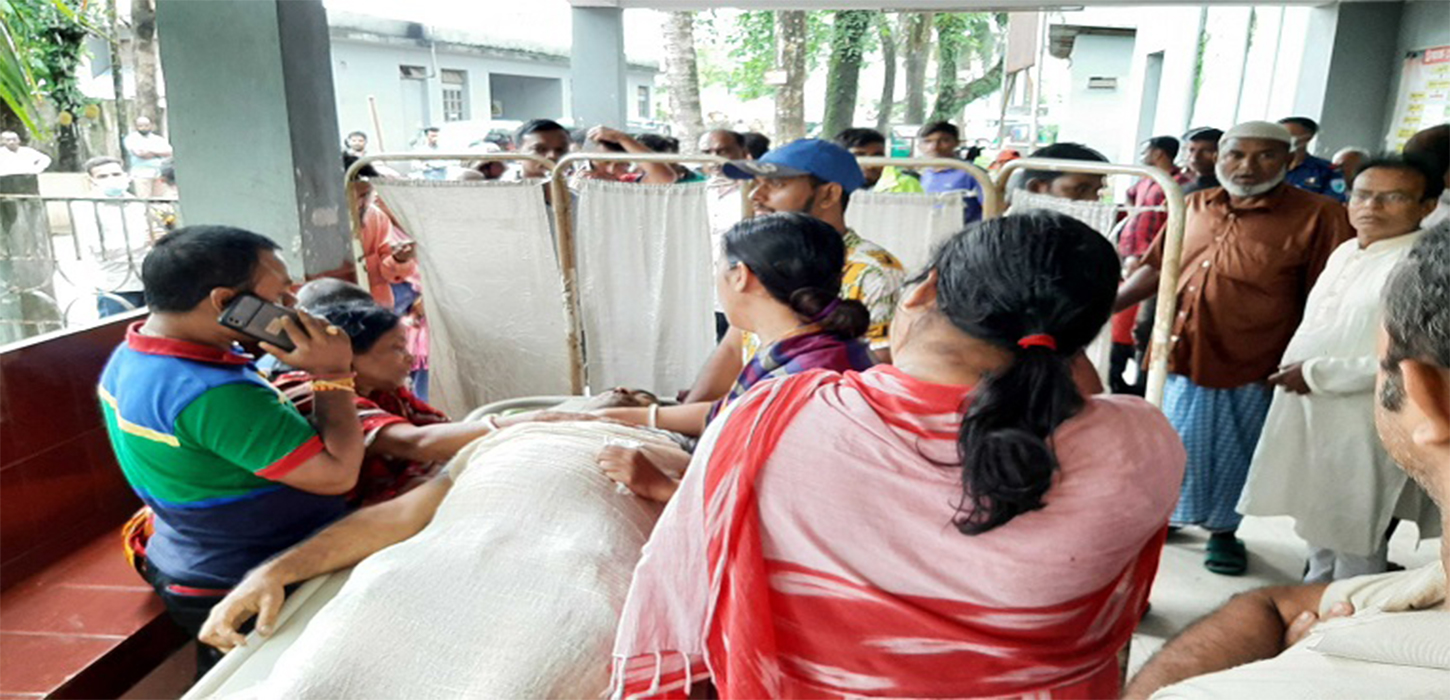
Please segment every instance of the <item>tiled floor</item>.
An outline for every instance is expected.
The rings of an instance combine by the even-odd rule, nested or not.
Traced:
[[[1152,607],[1135,634],[1130,657],[1130,670],[1135,671],[1170,638],[1197,619],[1214,610],[1236,593],[1263,586],[1288,584],[1300,581],[1307,551],[1305,543],[1293,533],[1291,518],[1262,518],[1248,517],[1239,532],[1249,551],[1250,561],[1248,573],[1240,577],[1227,577],[1211,573],[1202,566],[1207,534],[1201,531],[1188,529],[1170,537],[1162,558],[1151,601]],[[1391,542],[1391,561],[1413,568],[1435,561],[1439,555],[1439,539],[1417,544],[1415,526],[1402,523]]]

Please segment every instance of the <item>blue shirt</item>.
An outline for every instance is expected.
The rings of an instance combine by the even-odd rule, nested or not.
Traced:
[[[969,194],[963,196],[965,206],[964,224],[969,224],[982,219],[981,189],[977,181],[965,171],[954,168],[946,169],[923,169],[920,180],[924,190],[929,193],[937,193],[955,191],[965,191]]]
[[[1347,201],[1347,185],[1342,173],[1327,160],[1307,155],[1301,164],[1287,173],[1285,181],[1294,186],[1307,191],[1328,196],[1340,202]]]

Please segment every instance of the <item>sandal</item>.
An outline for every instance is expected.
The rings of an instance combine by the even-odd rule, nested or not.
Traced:
[[[1247,567],[1247,553],[1243,540],[1215,537],[1210,538],[1206,548],[1206,557],[1203,565],[1210,571],[1217,574],[1229,576],[1239,576],[1245,574]]]

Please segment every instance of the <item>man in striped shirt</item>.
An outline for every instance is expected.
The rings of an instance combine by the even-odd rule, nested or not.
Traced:
[[[195,636],[212,605],[254,567],[344,514],[342,496],[356,483],[365,447],[351,391],[351,347],[347,335],[303,313],[281,325],[296,347],[288,353],[265,343],[262,347],[283,362],[317,376],[316,427],[264,380],[238,344],[251,340],[217,321],[234,297],[248,292],[268,302],[282,302],[292,281],[273,241],[253,233],[220,225],[183,228],[161,239],[144,262],[142,273],[152,316],[133,325],[106,365],[97,391],[115,456],[132,488],[154,514],[154,533],[145,544],[143,571],[177,623]],[[207,647],[198,647],[198,677],[219,657]]]

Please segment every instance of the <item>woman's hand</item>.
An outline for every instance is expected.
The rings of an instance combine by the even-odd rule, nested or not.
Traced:
[[[643,449],[614,446],[607,446],[599,454],[598,461],[601,469],[606,476],[630,489],[634,493],[643,498],[662,503],[668,502],[678,488],[678,482],[668,476],[653,464],[647,452]]]

